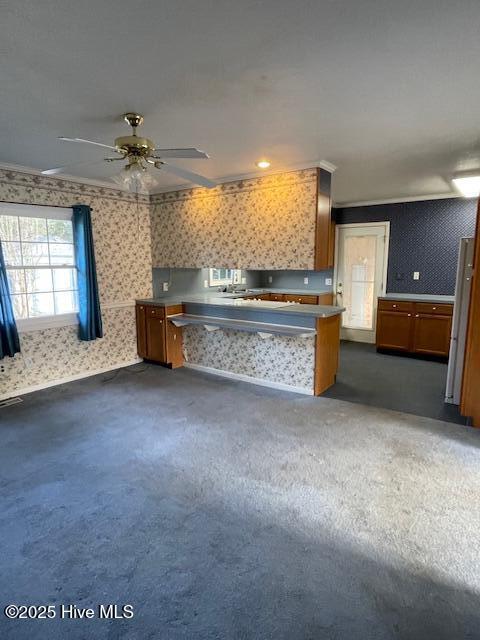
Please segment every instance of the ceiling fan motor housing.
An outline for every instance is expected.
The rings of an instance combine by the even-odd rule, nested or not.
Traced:
[[[150,139],[133,135],[129,136],[122,136],[115,139],[115,146],[119,149],[125,152],[128,156],[147,157],[153,154],[155,147],[154,143]]]

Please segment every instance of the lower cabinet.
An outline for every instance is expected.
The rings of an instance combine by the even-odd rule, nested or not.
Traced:
[[[444,304],[438,305],[410,302],[411,301],[380,300],[378,305],[376,339],[377,349],[393,350],[397,351],[442,357],[448,357],[449,353],[453,309],[453,305]]]
[[[379,310],[377,317],[377,331],[376,336],[377,348],[392,349],[407,352],[411,350],[412,324],[411,313]]]
[[[245,299],[255,299],[285,302],[294,302],[302,304],[310,304],[333,305],[333,293],[329,292],[324,294],[317,295],[303,294],[299,294],[277,293],[269,292],[267,293],[259,294],[246,297]]]
[[[448,316],[416,314],[414,319],[413,350],[414,353],[434,355],[448,357],[450,347],[451,325],[451,317]]]
[[[177,313],[181,313],[183,309],[182,304],[169,307],[161,307],[136,303],[137,348],[140,357],[173,367],[183,366],[182,335],[182,330],[167,319],[167,316]]]

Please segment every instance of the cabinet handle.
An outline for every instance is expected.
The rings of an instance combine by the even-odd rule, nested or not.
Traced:
[[[144,307],[142,306],[140,306],[140,310],[143,310]]]
[[[408,317],[412,317],[411,316],[410,312],[408,315],[407,313]]]
[[[151,313],[153,316],[155,312],[154,311],[153,309],[151,312]]]
[[[419,314],[417,314],[414,316],[418,318],[419,316]]]
[[[395,304],[392,305],[394,309],[395,308],[398,306]]]
[[[434,307],[431,309],[435,310],[438,308]]]

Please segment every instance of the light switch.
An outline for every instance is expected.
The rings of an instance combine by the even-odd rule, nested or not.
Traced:
[[[163,291],[166,292],[168,291],[169,287],[169,283],[167,282],[163,282]]]
[[[332,284],[332,278],[325,278],[325,284],[331,286]]]
[[[273,277],[272,276],[268,276],[268,283],[270,283],[270,285],[273,281]]]
[[[420,273],[418,271],[414,271],[416,272],[413,272],[413,279],[415,280],[419,280],[420,276]]]
[[[208,288],[209,287],[209,283],[208,280],[204,280],[204,288]]]
[[[245,284],[246,286],[247,282],[247,278],[246,277],[242,277],[241,282],[241,284]]]
[[[309,282],[309,278],[308,277],[304,277],[303,281],[306,286]]]

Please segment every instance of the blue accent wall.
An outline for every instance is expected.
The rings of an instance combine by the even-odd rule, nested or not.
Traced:
[[[390,236],[387,293],[412,293],[442,295],[454,295],[457,259],[460,238],[474,236],[477,203],[476,199],[449,198],[443,199],[356,207],[336,208],[334,213],[337,224],[390,221]],[[413,271],[420,271],[420,280],[413,280]]]
[[[333,270],[315,271],[281,270],[283,271],[262,271],[258,272],[260,279],[259,286],[266,288],[305,290],[306,294],[310,290],[332,292],[332,285],[325,285],[325,279],[329,278],[333,279]],[[304,276],[308,276],[309,281],[307,285],[304,284]],[[269,277],[273,280],[269,283]]]

